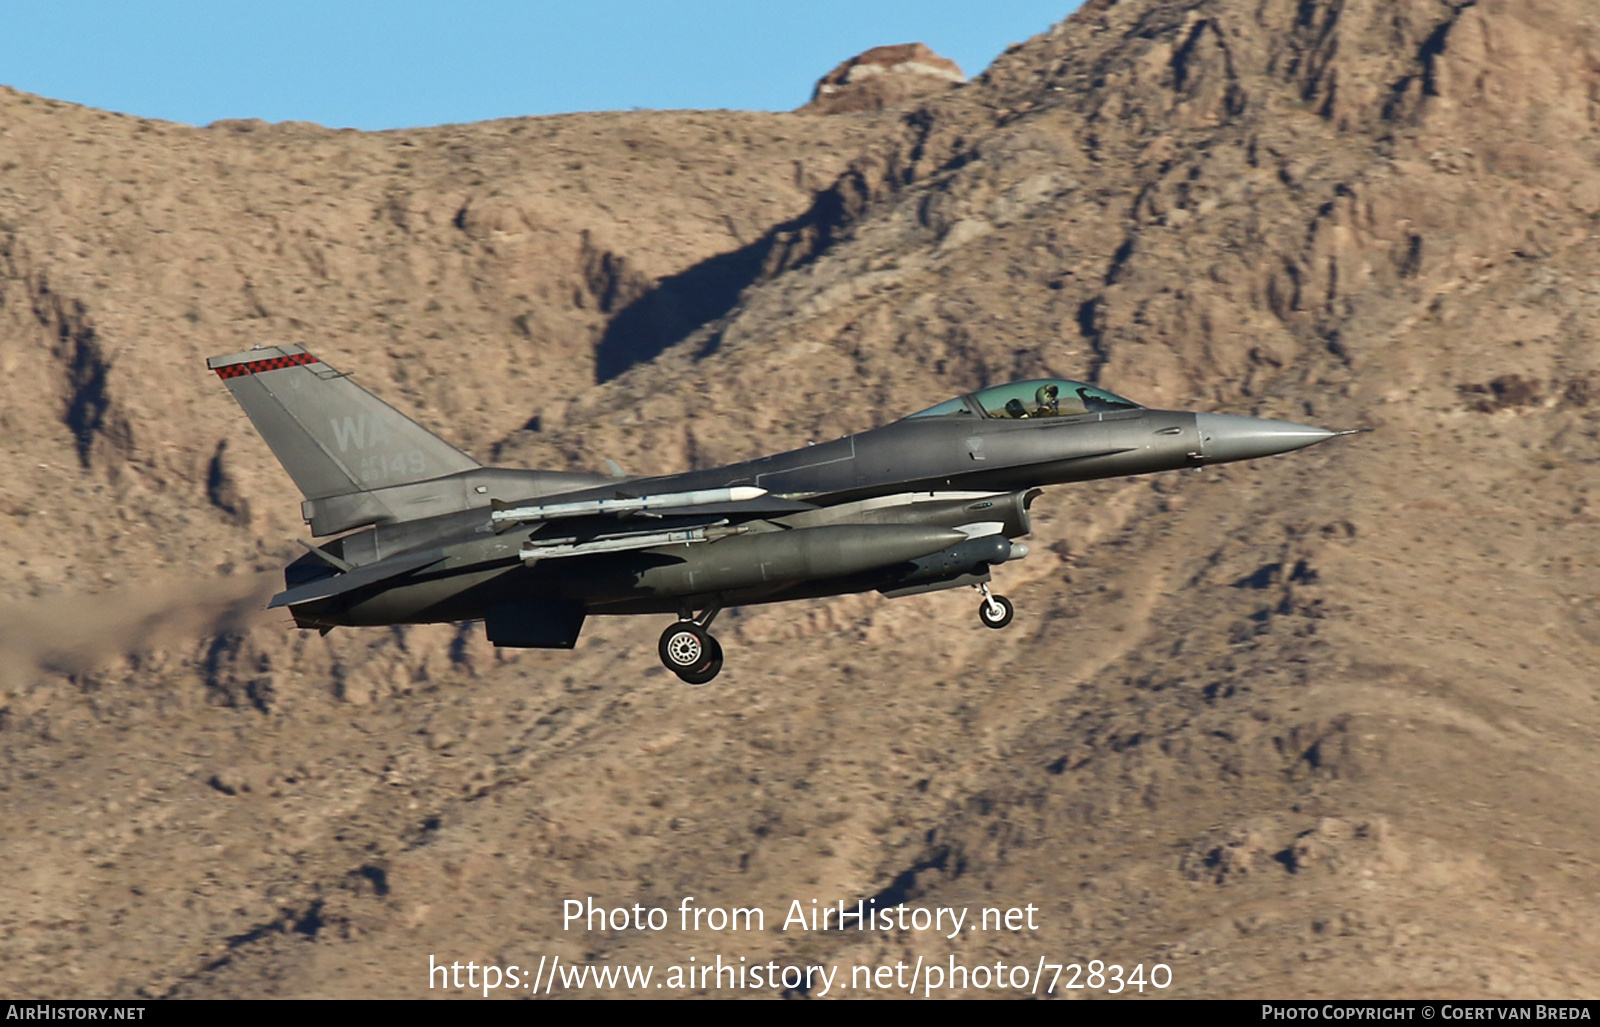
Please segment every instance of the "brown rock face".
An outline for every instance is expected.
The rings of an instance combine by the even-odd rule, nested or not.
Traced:
[[[88,996],[429,995],[428,961],[670,967],[716,960],[838,967],[831,994],[866,994],[856,967],[1103,962],[1172,970],[1165,995],[1591,996],[1600,989],[1593,839],[1600,833],[1600,286],[1600,25],[1592,0],[1128,0],[1093,4],[907,115],[597,114],[367,135],[298,125],[181,128],[0,92],[0,592],[0,993]],[[1031,556],[995,575],[1019,609],[1007,631],[982,630],[970,594],[853,597],[721,614],[728,667],[711,687],[688,690],[655,661],[660,620],[595,619],[574,652],[492,652],[474,625],[300,633],[257,609],[300,534],[298,496],[201,358],[281,340],[302,342],[482,459],[508,464],[661,472],[749,457],[881,423],[973,387],[1035,374],[1088,378],[1152,406],[1228,411],[1375,431],[1262,462],[1053,490],[1036,504]],[[1036,908],[1033,931],[782,931],[790,906],[876,898],[917,907]],[[668,930],[562,923],[563,901],[593,896],[597,906],[672,910]],[[763,909],[765,931],[677,930],[682,899]]]
[[[967,81],[957,64],[919,42],[875,47],[842,63],[818,81],[811,100],[798,110],[809,113],[831,114],[873,111],[902,106],[914,100],[942,93]]]

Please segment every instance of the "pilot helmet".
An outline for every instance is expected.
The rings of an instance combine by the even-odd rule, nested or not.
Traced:
[[[1035,399],[1037,404],[1042,407],[1054,407],[1058,401],[1059,387],[1055,384],[1051,383],[1040,386],[1036,391]]]

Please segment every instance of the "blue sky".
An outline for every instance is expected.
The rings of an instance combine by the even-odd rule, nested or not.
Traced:
[[[791,109],[807,100],[814,81],[837,63],[871,46],[921,40],[975,76],[1008,45],[1043,31],[1079,6],[1081,0],[807,0],[790,4],[765,0],[461,0],[451,3],[410,0],[269,0],[252,4],[227,0],[20,0],[7,4],[0,35],[0,83],[53,98],[121,112],[200,125],[223,117],[313,121],[333,127],[377,129],[584,110],[655,108]]]

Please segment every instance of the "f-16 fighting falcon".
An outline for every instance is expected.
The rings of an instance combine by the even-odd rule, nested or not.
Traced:
[[[1085,382],[1051,379],[1012,382],[950,399],[881,427],[800,449],[713,469],[646,477],[484,467],[296,345],[254,350],[208,360],[305,497],[301,510],[313,536],[335,536],[286,567],[286,590],[272,598],[302,629],[483,620],[489,641],[502,647],[573,648],[589,614],[673,614],[658,646],[662,662],[690,685],[707,683],[723,668],[723,648],[708,631],[719,611],[730,607],[876,590],[889,598],[971,585],[982,595],[977,616],[990,629],[1010,624],[1014,606],[990,588],[992,567],[1026,556],[1030,505],[1043,486],[1239,461],[1300,449],[1347,432],[1242,416],[1151,410]]]

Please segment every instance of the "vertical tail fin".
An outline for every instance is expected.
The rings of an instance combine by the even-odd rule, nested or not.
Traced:
[[[477,468],[479,464],[295,344],[209,358],[206,365],[218,374],[308,501],[411,483]]]

